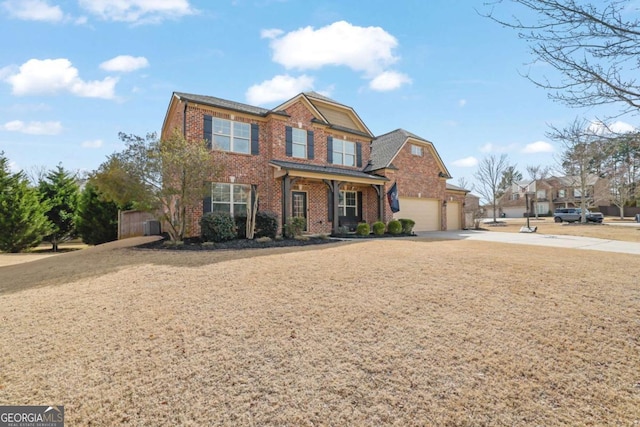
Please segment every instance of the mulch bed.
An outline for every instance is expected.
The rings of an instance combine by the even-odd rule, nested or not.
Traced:
[[[226,250],[257,249],[304,246],[337,243],[339,240],[328,238],[310,237],[306,240],[300,239],[291,239],[273,240],[266,242],[260,242],[256,240],[241,239],[237,239],[225,242],[213,243],[204,243],[197,240],[188,240],[181,244],[171,244],[166,240],[160,240],[139,246],[138,248],[160,250],[184,250],[188,251],[213,250]]]
[[[156,241],[138,246],[138,248],[146,249],[161,250],[198,251],[255,249],[274,248],[304,246],[327,244],[334,243],[344,240],[352,240],[390,238],[395,237],[415,237],[415,234],[403,234],[393,235],[386,233],[383,235],[376,235],[372,234],[365,236],[350,234],[337,237],[309,237],[306,239],[275,239],[265,242],[261,242],[255,239],[251,240],[247,239],[235,239],[230,241],[214,243],[209,242],[204,243],[197,239],[191,239],[179,244],[172,244],[166,239]]]

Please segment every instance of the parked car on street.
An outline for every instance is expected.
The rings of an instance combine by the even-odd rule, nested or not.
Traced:
[[[581,208],[556,208],[554,214],[554,221],[557,223],[567,222],[572,223],[581,221]],[[586,218],[587,222],[591,222],[602,223],[604,218],[603,214],[599,212],[591,212],[587,210],[586,213]]]

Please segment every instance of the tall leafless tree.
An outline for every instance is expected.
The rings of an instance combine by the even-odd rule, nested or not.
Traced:
[[[533,201],[535,208],[535,218],[538,219],[538,183],[547,177],[550,171],[550,167],[546,166],[536,165],[527,165],[526,168],[529,180],[533,183],[535,183],[535,188],[536,190],[533,195]],[[529,211],[529,207],[527,207],[527,211]]]
[[[502,154],[499,158],[494,155],[488,156],[482,159],[479,164],[474,176],[477,181],[475,189],[483,199],[487,201],[492,205],[493,215],[493,223],[497,222],[496,216],[497,206],[497,201],[499,190],[499,186],[504,172],[511,166],[508,161],[507,154]]]
[[[594,132],[589,122],[583,119],[577,118],[568,126],[561,129],[554,127],[547,134],[548,137],[557,141],[564,147],[564,151],[562,155],[562,166],[565,171],[567,178],[573,179],[571,186],[578,191],[580,198],[581,218],[581,222],[586,223],[586,213],[589,202],[590,178],[592,174],[593,159],[598,152],[602,151],[601,136]]]
[[[528,42],[534,60],[546,63],[561,74],[560,79],[532,75],[529,71],[524,75],[537,85],[548,90],[550,98],[574,107],[593,106],[607,104],[619,104],[623,112],[637,111],[640,106],[640,84],[637,79],[640,54],[640,22],[632,4],[634,0],[610,0],[590,3],[574,0],[495,0],[485,2],[486,9],[479,13],[502,25],[516,30],[520,38]],[[531,21],[526,21],[525,16],[532,16]],[[516,5],[515,12],[508,5]]]

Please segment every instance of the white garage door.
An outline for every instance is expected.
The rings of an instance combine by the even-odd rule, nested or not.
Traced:
[[[460,211],[460,203],[454,202],[449,202],[446,207],[447,211],[446,210],[447,220],[447,230],[457,230],[461,229],[461,223],[460,225],[461,220]]]
[[[439,208],[440,204],[438,200],[432,199],[412,198],[400,197],[399,199],[400,211],[394,214],[394,218],[407,218],[415,221],[414,231],[440,231],[440,221]]]

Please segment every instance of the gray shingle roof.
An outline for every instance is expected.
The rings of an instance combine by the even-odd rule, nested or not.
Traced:
[[[382,169],[390,166],[393,159],[409,137],[415,138],[422,141],[429,142],[412,133],[402,129],[398,129],[388,133],[377,137],[372,141],[371,148],[371,159],[370,163],[365,170],[370,171]]]
[[[470,192],[470,190],[465,189],[461,187],[446,183],[446,188],[447,190],[460,191]]]
[[[316,165],[286,161],[278,160],[271,160],[270,164],[287,169],[310,172],[331,174],[336,175],[340,175],[348,177],[352,177],[372,179],[378,180],[382,182],[388,181],[388,179],[384,177],[369,174],[358,170],[346,169],[329,166]]]
[[[270,113],[274,113],[274,111],[267,109],[237,102],[209,96],[198,95],[179,92],[174,92],[175,95],[184,100],[198,103],[232,110],[256,115],[265,116]]]
[[[304,92],[304,95],[308,97],[326,101],[329,102],[340,105],[345,105],[330,98],[320,94],[314,91],[307,91],[309,92]]]

